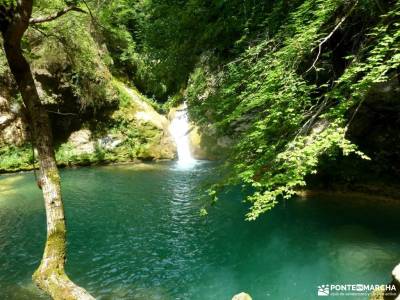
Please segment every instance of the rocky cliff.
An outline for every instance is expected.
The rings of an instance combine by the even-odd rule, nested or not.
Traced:
[[[133,88],[129,88],[124,84],[114,80],[115,87],[118,92],[118,105],[97,113],[97,119],[95,114],[63,113],[52,113],[53,133],[56,145],[56,155],[59,166],[65,166],[99,164],[172,159],[176,156],[175,144],[168,131],[169,122],[167,118],[155,110],[150,101]],[[12,101],[0,97],[0,172],[9,172],[32,169],[34,165],[34,160],[29,133],[28,123],[23,113],[23,109],[13,109],[10,104]],[[52,109],[63,111],[65,107],[60,106]],[[47,108],[52,112],[50,104]]]

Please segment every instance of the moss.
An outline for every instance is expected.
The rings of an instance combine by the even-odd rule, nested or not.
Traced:
[[[164,112],[169,112],[170,110],[179,106],[183,103],[185,99],[184,96],[184,91],[180,91],[174,95],[173,96],[168,98],[168,101],[164,103],[162,108]]]
[[[70,142],[57,141],[59,144],[55,147],[56,159],[59,167],[82,166],[113,163],[130,162],[135,162],[139,160],[160,159],[164,159],[173,158],[174,151],[165,139],[165,134],[160,127],[166,124],[162,124],[158,127],[152,123],[137,119],[137,113],[144,111],[149,112],[150,116],[156,115],[154,111],[146,104],[142,107],[143,101],[154,106],[151,101],[143,96],[137,91],[133,89],[129,89],[122,83],[114,79],[111,83],[119,90],[119,108],[111,112],[104,118],[86,121],[82,127],[90,130],[94,141],[110,134],[119,137],[122,141],[118,146],[113,149],[107,149],[100,147],[95,143],[96,147],[94,153],[79,153]],[[0,148],[0,172],[13,172],[23,170],[32,170],[32,150],[29,144],[19,147],[4,147]]]
[[[60,183],[60,177],[59,173],[57,169],[51,169],[47,171],[45,175],[50,181],[52,184],[59,185]]]
[[[58,221],[55,225],[53,231],[48,235],[45,248],[43,259],[38,269],[34,273],[32,277],[35,283],[43,290],[50,293],[54,299],[73,299],[65,292],[59,282],[62,281],[69,280],[64,270],[64,266],[66,254],[66,230],[64,221]],[[43,263],[45,259],[47,263]]]
[[[113,77],[112,83],[113,87],[117,90],[119,99],[120,107],[127,107],[132,106],[133,102],[132,103],[132,98],[135,97],[139,100],[144,102],[152,106],[156,111],[160,112],[164,112],[164,109],[162,105],[161,105],[156,101],[145,96],[139,92],[136,88],[137,87],[131,86],[127,87],[127,85],[120,81],[114,78]]]
[[[130,96],[124,87],[124,84],[121,82],[115,79],[113,79],[112,83],[116,90],[117,90],[118,94],[119,101],[120,107],[128,107],[131,102],[131,98]]]

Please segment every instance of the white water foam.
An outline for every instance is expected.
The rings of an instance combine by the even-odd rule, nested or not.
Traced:
[[[190,148],[189,134],[190,130],[190,126],[188,116],[186,103],[184,106],[177,110],[174,118],[171,122],[169,129],[170,132],[175,141],[177,148],[178,159],[177,166],[183,169],[187,169],[192,167],[196,164],[196,160],[193,157]]]

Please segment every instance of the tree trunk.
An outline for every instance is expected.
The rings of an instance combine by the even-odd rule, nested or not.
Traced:
[[[32,0],[22,1],[18,3],[16,11],[12,11],[11,21],[1,28],[4,42],[4,49],[11,71],[15,78],[30,120],[32,135],[36,145],[41,177],[40,181],[43,193],[47,220],[47,240],[41,264],[32,277],[37,285],[55,299],[94,299],[87,291],[73,283],[65,273],[66,247],[66,229],[64,211],[61,193],[61,185],[60,178],[56,163],[48,115],[41,103],[29,64],[23,55],[21,47],[21,38],[28,27],[32,8]]]

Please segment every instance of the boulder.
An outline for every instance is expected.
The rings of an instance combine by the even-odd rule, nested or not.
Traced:
[[[13,122],[14,117],[13,115],[6,113],[4,114],[0,114],[0,128],[6,127],[12,120]]]
[[[1,112],[5,112],[9,111],[9,104],[6,98],[5,98],[1,96],[0,97],[0,114]]]
[[[400,288],[400,264],[398,264],[393,270],[392,272],[393,282],[396,286],[396,287]]]
[[[189,134],[190,144],[191,150],[193,155],[196,159],[213,160],[223,159],[232,144],[232,139],[227,136],[218,136],[215,130],[211,124],[203,128],[193,125],[191,130]]]
[[[74,155],[90,154],[94,153],[96,149],[94,140],[93,142],[92,139],[92,134],[90,130],[86,129],[82,129],[72,133],[68,139],[68,141],[71,145],[73,147],[73,151]]]
[[[208,157],[206,149],[202,145],[202,137],[197,126],[193,126],[189,134],[189,138],[191,151],[194,158],[197,159],[207,159],[210,157]]]
[[[139,145],[140,150],[138,154],[138,158],[146,160],[151,160],[174,159],[176,156],[176,146],[170,134],[169,129],[170,122],[165,116],[158,113],[146,99],[140,93],[133,89],[127,87],[123,85],[125,92],[130,96],[131,102],[130,104],[122,108],[113,114],[113,118],[121,120],[122,119],[128,121],[133,129],[135,126],[144,142]]]
[[[121,135],[119,135],[109,134],[105,136],[98,139],[98,146],[107,150],[113,150],[120,145],[124,141],[124,137]]]
[[[176,156],[176,147],[174,142],[170,134],[165,131],[160,129],[149,123],[146,123],[138,125],[137,129],[140,133],[143,141],[139,146],[138,158],[145,160],[153,160],[174,159]]]

